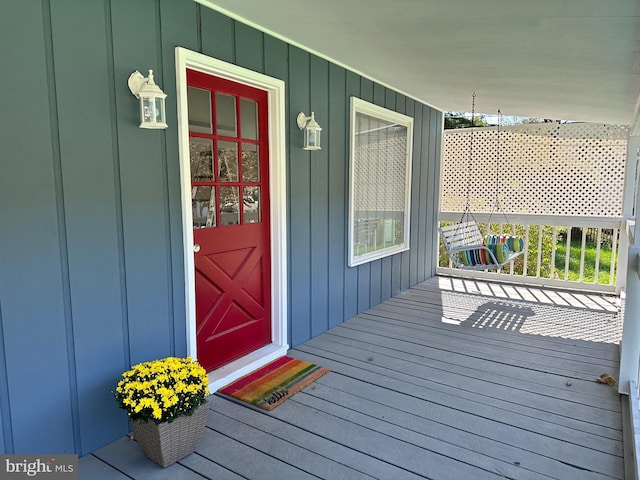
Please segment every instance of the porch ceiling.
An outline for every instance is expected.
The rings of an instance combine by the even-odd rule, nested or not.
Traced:
[[[620,124],[632,124],[640,92],[640,2],[636,0],[540,0],[534,2],[501,0],[459,0],[453,1],[431,0],[324,0],[317,2],[306,0],[196,0],[235,18],[335,61],[444,111],[469,111],[472,91],[477,91],[476,111],[493,114],[499,107],[504,114]]]

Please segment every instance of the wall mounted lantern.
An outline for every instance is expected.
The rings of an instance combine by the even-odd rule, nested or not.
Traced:
[[[319,125],[315,120],[314,116],[314,112],[312,112],[310,117],[306,116],[304,112],[300,112],[297,117],[297,124],[300,129],[304,131],[304,143],[303,150],[321,150],[320,137],[322,128]]]
[[[146,78],[138,71],[133,72],[128,79],[128,86],[134,96],[140,100],[140,128],[155,129],[162,129],[167,128],[165,113],[165,101],[166,95],[155,83],[153,77],[153,70],[149,70],[149,74]]]

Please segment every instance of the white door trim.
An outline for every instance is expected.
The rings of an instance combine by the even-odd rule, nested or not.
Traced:
[[[241,376],[285,354],[288,350],[287,305],[286,165],[285,132],[285,82],[181,47],[176,47],[176,70],[179,158],[180,168],[184,255],[187,334],[187,353],[197,359],[195,299],[195,287],[189,147],[186,68],[192,69],[264,90],[268,93],[269,125],[269,168],[271,252],[271,297],[272,343],[208,374],[212,392]]]

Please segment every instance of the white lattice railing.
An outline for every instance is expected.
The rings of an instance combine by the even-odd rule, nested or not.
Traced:
[[[514,125],[502,127],[498,135],[498,127],[444,130],[440,200],[441,209],[447,211],[462,210],[468,197],[474,212],[490,212],[497,194],[505,211],[525,214],[614,216],[622,212],[627,151],[628,127],[589,123],[555,123],[547,123]],[[470,151],[470,140],[473,135],[473,152]]]
[[[501,214],[492,216],[478,213],[473,215],[481,230],[486,233],[486,222],[491,221],[491,233],[520,235],[525,241],[525,253],[498,272],[474,271],[453,268],[440,241],[437,273],[477,278],[498,279],[509,281],[560,287],[569,287],[607,292],[617,292],[620,288],[617,268],[618,252],[627,248],[626,235],[620,235],[622,217],[559,216],[539,215],[509,215],[507,219]],[[460,222],[461,212],[440,212],[439,217],[440,225]]]

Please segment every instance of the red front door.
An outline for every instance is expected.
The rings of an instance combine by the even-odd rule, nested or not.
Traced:
[[[192,204],[194,242],[197,351],[198,360],[209,372],[271,342],[270,241],[269,222],[267,92],[196,71],[187,70]]]

